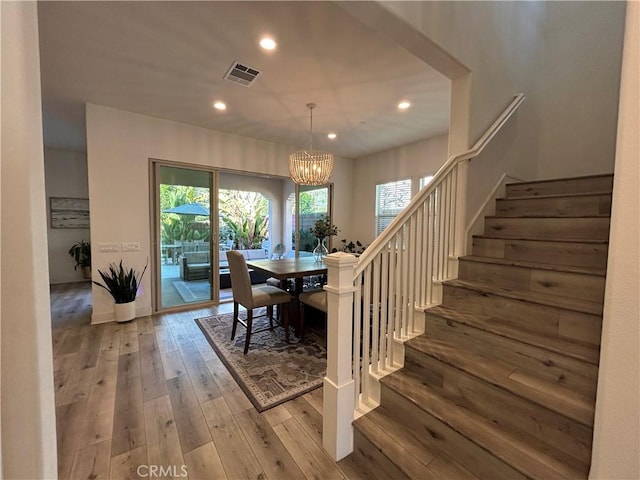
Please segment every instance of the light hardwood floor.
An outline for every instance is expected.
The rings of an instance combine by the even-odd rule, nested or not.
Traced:
[[[140,318],[125,324],[90,325],[91,299],[89,282],[52,286],[51,295],[59,470],[59,479],[130,479],[134,478],[223,479],[322,479],[361,478],[360,466],[349,460],[335,464],[321,447],[322,393],[321,388],[263,413],[257,412],[212,349],[193,320],[198,317],[231,310],[232,305]]]

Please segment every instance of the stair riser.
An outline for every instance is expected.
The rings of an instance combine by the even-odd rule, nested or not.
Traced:
[[[605,278],[600,276],[558,271],[537,269],[505,265],[492,264],[466,260],[461,257],[459,265],[459,279],[464,280],[475,281],[522,291],[545,293],[566,297],[587,300],[595,302],[602,302],[604,298]]]
[[[608,250],[607,245],[601,244],[516,240],[474,237],[473,242],[473,255],[519,261],[599,269],[606,269]]]
[[[506,187],[506,193],[509,198],[525,196],[544,195],[576,194],[583,193],[611,193],[613,189],[613,175],[606,175],[604,176],[584,177],[580,178],[518,183],[519,184],[508,184]]]
[[[516,369],[528,372],[564,388],[570,389],[589,397],[595,398],[595,391],[597,380],[597,366],[533,346],[527,345],[517,341],[427,313],[426,318],[427,324],[426,333],[428,337],[450,341],[462,345],[466,345],[473,349],[501,359],[512,364]]]
[[[549,216],[567,216],[571,217],[609,215],[611,211],[611,194],[604,194],[602,195],[576,196],[572,197],[533,198],[519,199],[515,198],[507,199],[498,199],[496,202],[496,216],[506,217]]]
[[[477,313],[489,316],[495,316],[508,321],[513,325],[549,335],[600,345],[602,322],[602,317],[539,304],[516,300],[502,296],[482,293],[469,289],[445,285],[443,291],[443,305],[454,308],[465,313]]]
[[[356,428],[354,428],[354,448],[353,455],[358,462],[368,470],[367,478],[384,480],[391,479],[409,479],[406,475],[364,435]]]
[[[514,469],[445,424],[436,418],[418,408],[401,395],[382,384],[381,395],[381,403],[390,411],[394,410],[403,413],[395,417],[398,422],[420,433],[419,437],[422,444],[429,450],[435,449],[451,455],[455,460],[475,474],[479,478],[507,478],[515,480],[520,479],[524,480],[526,477]]]
[[[610,217],[563,218],[561,217],[533,218],[485,217],[485,235],[490,236],[516,237],[536,239],[608,240]]]

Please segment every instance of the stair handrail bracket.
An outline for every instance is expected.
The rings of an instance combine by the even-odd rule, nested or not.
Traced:
[[[328,255],[325,260],[328,268],[327,299],[327,374],[324,381],[323,447],[336,461],[353,452],[353,430],[351,424],[356,416],[378,405],[380,400],[380,378],[402,367],[404,362],[404,341],[424,332],[424,310],[442,302],[442,282],[457,277],[458,258],[466,253],[465,211],[468,162],[480,153],[525,100],[524,94],[518,94],[470,149],[450,157],[438,170],[431,181],[371,244],[359,258],[342,252]]]

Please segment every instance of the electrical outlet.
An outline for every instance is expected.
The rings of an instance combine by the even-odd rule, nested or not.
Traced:
[[[118,252],[119,250],[119,245],[116,243],[100,243],[99,246],[99,252],[104,253]]]
[[[125,252],[140,251],[140,243],[136,242],[123,242],[122,245],[122,251]]]

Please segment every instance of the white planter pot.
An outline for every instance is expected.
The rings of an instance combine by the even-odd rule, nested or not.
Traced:
[[[124,322],[132,320],[136,317],[136,311],[135,300],[127,303],[118,304],[114,304],[114,314],[116,322]]]

